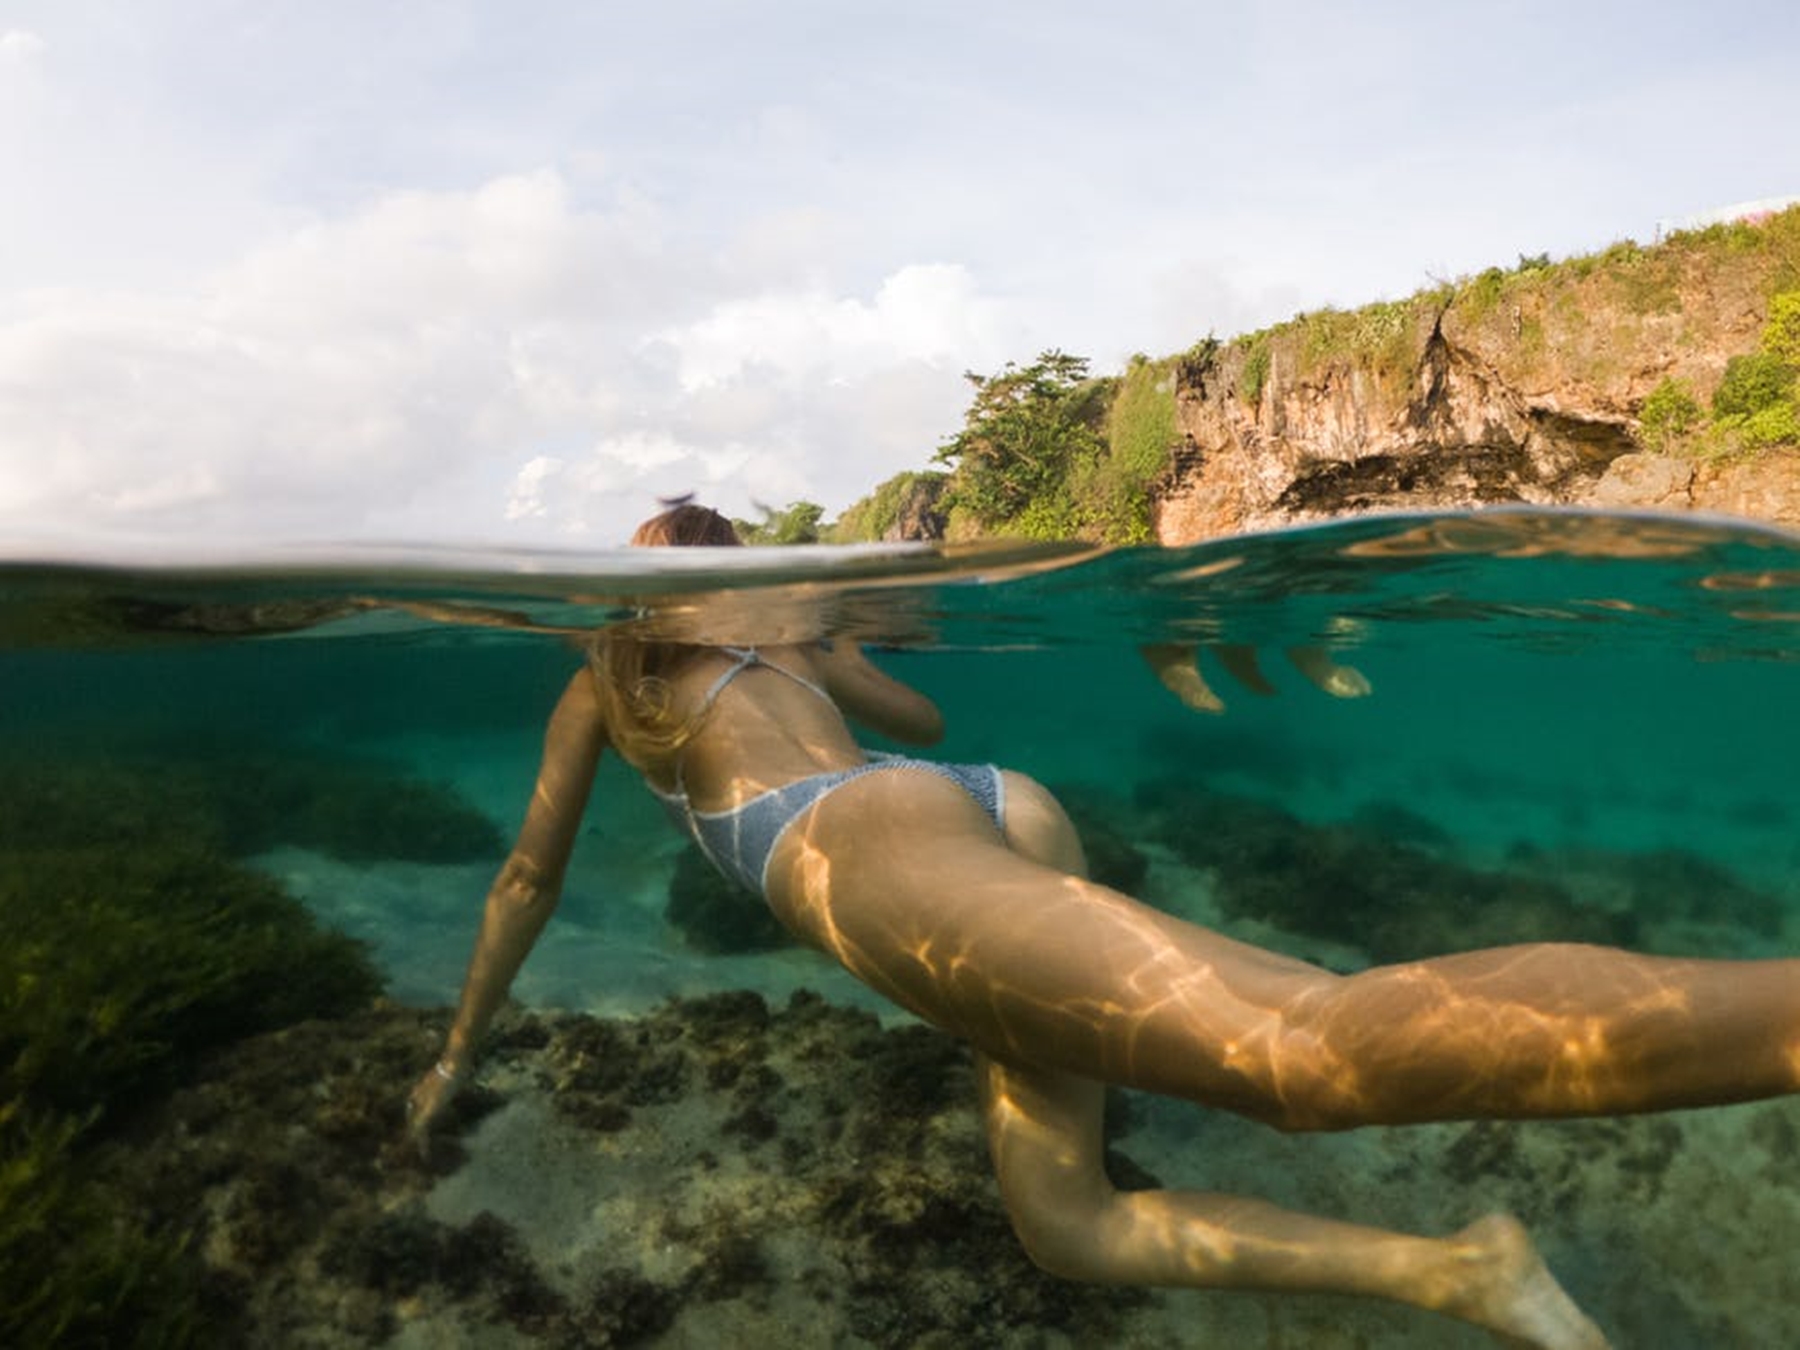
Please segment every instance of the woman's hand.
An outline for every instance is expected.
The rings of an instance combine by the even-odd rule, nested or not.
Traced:
[[[421,1158],[428,1157],[431,1131],[434,1123],[451,1103],[467,1075],[466,1068],[440,1059],[417,1083],[410,1094],[407,1111],[407,1139]]]

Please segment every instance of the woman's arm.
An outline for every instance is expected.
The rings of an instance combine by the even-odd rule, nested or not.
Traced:
[[[827,692],[844,713],[871,730],[905,744],[924,746],[936,744],[944,735],[944,719],[932,699],[883,673],[869,661],[854,641],[841,638],[812,656]]]
[[[598,762],[607,740],[590,673],[584,668],[571,680],[550,719],[541,769],[519,838],[491,887],[457,1013],[440,1060],[413,1089],[409,1109],[410,1129],[420,1143],[468,1070],[477,1046],[517,972],[555,908]]]

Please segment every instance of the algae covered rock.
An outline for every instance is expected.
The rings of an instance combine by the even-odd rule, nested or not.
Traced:
[[[193,1344],[207,1299],[205,1284],[184,1246],[186,1211],[146,1217],[121,1212],[115,1192],[92,1179],[92,1143],[125,1128],[133,1112],[186,1076],[213,1047],[308,1018],[337,1016],[367,1005],[381,990],[381,978],[359,944],[320,926],[273,882],[219,852],[220,829],[192,798],[147,779],[108,769],[23,772],[15,766],[0,791],[8,847],[0,856],[0,1082],[0,1344]]]
[[[720,874],[696,847],[690,846],[680,854],[668,886],[665,916],[689,946],[698,951],[715,954],[771,950],[793,944],[793,939],[774,917],[763,900]]]

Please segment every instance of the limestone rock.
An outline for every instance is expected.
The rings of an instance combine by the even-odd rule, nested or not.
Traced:
[[[1435,510],[1505,504],[1707,509],[1800,527],[1800,453],[1777,450],[1719,463],[1649,453],[1636,419],[1646,397],[1665,380],[1674,380],[1704,404],[1732,356],[1754,350],[1765,318],[1776,263],[1721,268],[1697,252],[1640,250],[1624,244],[1594,269],[1568,268],[1514,284],[1469,284],[1350,313],[1325,312],[1236,341],[1183,364],[1176,389],[1179,443],[1151,495],[1157,539],[1170,545],[1373,510]]]

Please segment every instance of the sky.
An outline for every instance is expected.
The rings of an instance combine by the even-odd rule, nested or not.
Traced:
[[[806,498],[835,513],[896,471],[926,468],[969,404],[965,372],[988,374],[1054,347],[1088,357],[1099,374],[1328,305],[1354,307],[1537,254],[1579,255],[1727,203],[1800,192],[1800,7],[1787,0],[1706,5],[1326,2],[868,0],[658,1],[0,0],[0,558],[372,541],[532,548],[617,546],[662,497],[691,491],[736,516]]]

